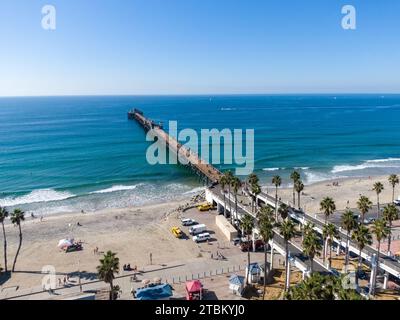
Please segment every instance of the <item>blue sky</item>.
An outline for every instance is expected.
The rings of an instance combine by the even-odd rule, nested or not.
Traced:
[[[240,93],[295,93],[400,92],[400,1],[396,0],[301,0],[81,0],[0,0],[0,96],[94,94],[175,94]],[[46,4],[53,4],[57,10],[57,30],[47,32],[41,28],[41,8]],[[341,26],[341,7],[347,3],[357,8],[357,30],[344,30]]]

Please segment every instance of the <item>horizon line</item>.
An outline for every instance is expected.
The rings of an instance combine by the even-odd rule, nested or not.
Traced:
[[[33,95],[0,95],[0,99],[3,98],[30,98],[73,97],[149,97],[178,96],[207,96],[211,97],[216,96],[274,96],[305,95],[303,96],[312,95],[336,95],[340,96],[353,95],[400,95],[400,91],[398,92],[372,92],[368,93],[362,92],[320,92],[305,92],[271,93],[170,93],[172,94],[165,93],[143,94],[67,94]]]

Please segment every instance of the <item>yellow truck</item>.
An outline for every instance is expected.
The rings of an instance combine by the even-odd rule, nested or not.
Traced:
[[[202,204],[197,207],[199,211],[204,212],[204,211],[208,211],[212,209],[213,209],[213,205],[209,203],[205,203],[203,204]]]
[[[183,234],[179,227],[172,227],[171,230],[172,234],[177,238],[182,238],[183,236]]]

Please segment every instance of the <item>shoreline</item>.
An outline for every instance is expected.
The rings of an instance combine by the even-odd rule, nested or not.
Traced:
[[[113,212],[124,211],[139,208],[148,207],[161,205],[167,203],[181,203],[189,200],[202,192],[202,186],[192,188],[197,191],[195,191],[184,194],[178,194],[170,199],[156,198],[144,203],[139,203],[136,205],[121,207],[112,207],[96,210],[84,211],[86,210],[78,211],[63,211],[47,213],[45,214],[35,215],[35,219],[39,219],[42,215],[46,220],[54,217],[65,218],[85,214],[91,215],[98,214],[102,214],[108,212]],[[313,195],[308,195],[308,190],[314,190],[320,187],[333,187],[332,182],[339,182],[339,186],[334,187],[339,189],[341,185],[351,183],[357,184],[358,181],[362,188],[369,180],[371,183],[371,189],[374,182],[381,181],[385,186],[385,190],[383,193],[388,190],[388,184],[387,182],[389,175],[376,175],[367,177],[365,176],[345,177],[325,180],[316,182],[309,184],[304,183],[305,187],[303,192],[306,197]],[[262,190],[270,194],[275,194],[275,187],[269,182],[265,184],[261,184]],[[286,185],[282,187],[279,187],[278,192],[286,198],[289,191],[292,192],[292,185]],[[26,210],[27,214],[31,213],[35,214],[35,210]],[[4,206],[7,208],[18,208],[19,206]],[[365,187],[360,190],[368,193],[372,190],[365,190]],[[31,204],[21,204],[20,206],[23,207]],[[399,194],[394,196],[396,200],[400,194],[400,189]],[[393,174],[400,175],[400,172],[394,172]],[[26,218],[30,220],[30,216],[26,215]],[[296,195],[296,202],[297,200],[297,193]],[[41,203],[37,202],[36,205]]]

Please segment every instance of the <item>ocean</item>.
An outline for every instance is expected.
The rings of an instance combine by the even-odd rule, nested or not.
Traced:
[[[179,129],[255,129],[255,172],[260,176],[262,185],[269,185],[272,176],[281,175],[285,185],[290,185],[289,174],[295,168],[299,170],[306,185],[333,178],[356,177],[396,173],[400,172],[400,95],[256,95],[204,96],[117,96],[0,98],[0,206],[12,208],[18,207],[26,211],[41,214],[52,214],[62,212],[92,211],[110,208],[118,208],[177,199],[193,194],[202,188],[200,180],[184,167],[175,165],[162,165],[152,166],[147,163],[145,155],[150,143],[145,140],[145,133],[136,123],[127,119],[127,111],[135,107],[141,109],[149,118],[166,123],[170,120],[177,120]],[[233,169],[231,165],[220,165],[221,169]]]

